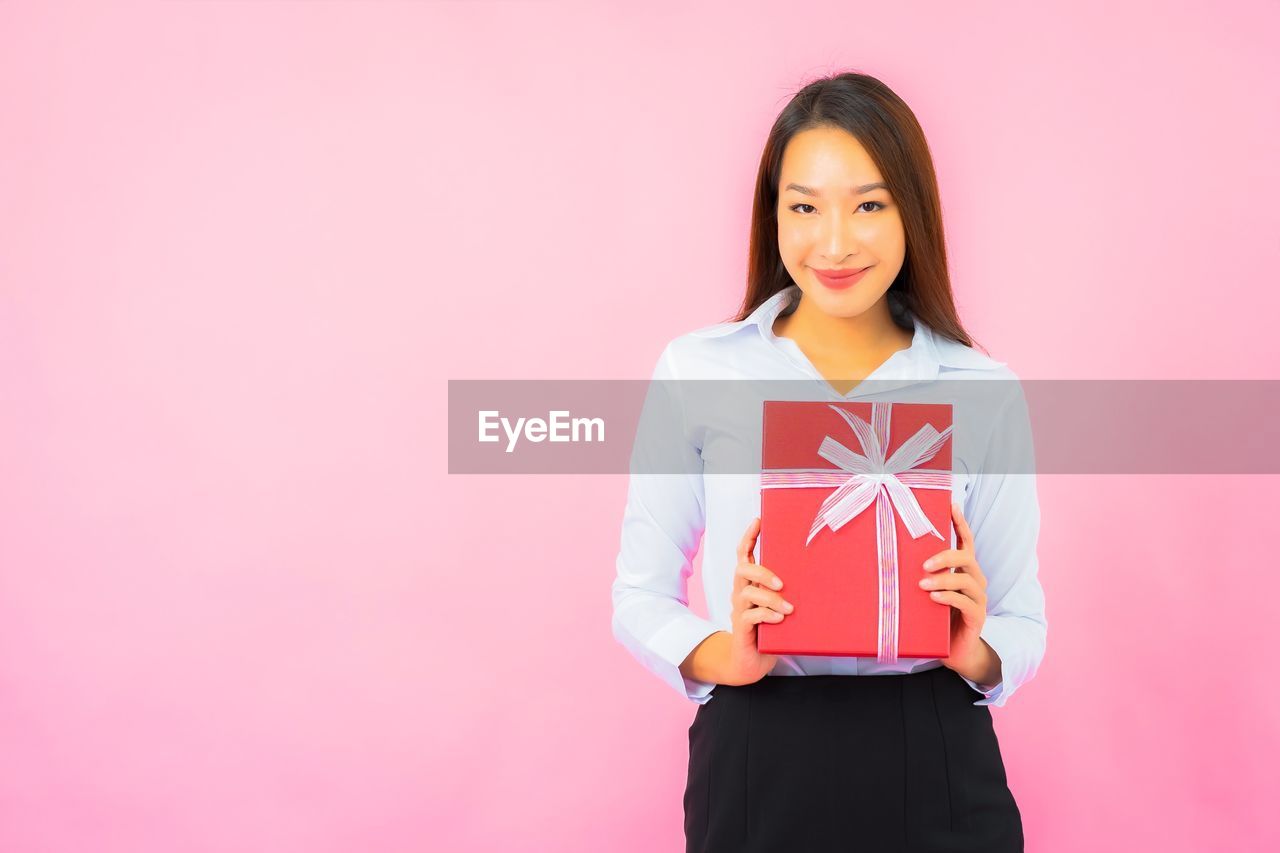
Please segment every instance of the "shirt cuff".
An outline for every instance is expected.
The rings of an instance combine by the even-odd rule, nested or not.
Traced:
[[[710,700],[710,692],[717,686],[715,682],[706,682],[685,677],[679,667],[692,651],[708,637],[722,629],[710,621],[692,613],[688,613],[665,627],[650,639],[649,647],[664,664],[659,667],[657,674],[672,687],[697,704],[704,704]]]
[[[980,684],[966,677],[960,676],[972,688],[983,697],[972,704],[1000,707],[1004,705],[1012,691],[1006,691],[1009,643],[1000,634],[997,621],[989,614],[979,635],[1001,660],[1002,680],[988,689],[984,689]]]
[[[1004,682],[1003,680],[990,689],[985,691],[979,684],[964,676],[960,676],[969,686],[982,695],[982,699],[977,700],[972,704],[979,705],[987,705],[1000,704],[999,701],[1004,692]]]

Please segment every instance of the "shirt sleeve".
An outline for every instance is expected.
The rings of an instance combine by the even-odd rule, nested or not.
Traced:
[[[655,367],[637,426],[612,594],[612,634],[633,656],[679,694],[698,704],[705,704],[715,684],[685,678],[678,667],[695,647],[720,628],[689,610],[687,583],[706,523],[701,454],[689,437],[680,393],[668,343]]]
[[[1004,706],[1016,691],[1034,677],[1045,652],[1047,629],[1043,588],[1039,582],[1037,549],[1040,521],[1030,417],[1021,383],[1016,378],[1008,384],[1012,390],[995,422],[982,468],[965,502],[965,516],[974,537],[976,558],[987,579],[988,613],[980,635],[1001,659],[1002,681],[988,690],[968,678],[963,679],[983,696],[973,704]]]

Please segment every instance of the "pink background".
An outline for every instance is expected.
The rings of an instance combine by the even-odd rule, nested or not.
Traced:
[[[980,342],[1026,378],[1275,378],[1278,244],[1278,8],[1274,3],[862,4],[459,2],[0,3],[0,849],[7,851],[652,851],[681,849],[681,801],[693,704],[681,701],[611,639],[609,598],[626,484],[624,476],[447,476],[444,409],[447,378],[646,378],[667,339],[726,317],[741,299],[751,184],[766,130],[791,93],[818,74],[850,69],[879,75],[917,111],[936,154],[960,314]],[[1041,575],[1048,596],[1049,650],[1039,676],[994,716],[1031,851],[1262,850],[1279,843],[1273,799],[1278,733],[1274,619],[1274,476],[1043,476]]]

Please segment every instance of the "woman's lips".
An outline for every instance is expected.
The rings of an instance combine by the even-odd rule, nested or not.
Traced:
[[[835,270],[829,271],[814,269],[814,273],[822,284],[831,289],[836,290],[849,288],[862,278],[866,271],[872,267],[869,266],[859,270]]]

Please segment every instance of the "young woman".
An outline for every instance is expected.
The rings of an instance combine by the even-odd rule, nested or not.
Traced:
[[[953,378],[1005,379],[1012,392],[985,434],[955,440],[952,514],[957,543],[914,571],[933,599],[952,608],[951,654],[946,660],[767,655],[757,651],[757,624],[785,620],[797,610],[786,598],[786,579],[754,559],[760,528],[759,478],[721,477],[727,457],[758,441],[743,424],[725,424],[724,405],[700,405],[702,391],[672,402],[669,434],[644,426],[633,457],[657,472],[657,455],[679,462],[677,477],[632,470],[613,591],[613,634],[638,659],[698,707],[689,732],[689,766],[684,798],[686,853],[865,851],[1022,851],[1021,816],[1008,784],[988,705],[1001,706],[1033,676],[1043,656],[1047,624],[1035,553],[1040,520],[1034,476],[1016,476],[1008,466],[987,474],[993,452],[1012,450],[1031,458],[1030,420],[1018,378],[1006,365],[976,351],[958,320],[948,277],[938,190],[925,136],[910,109],[879,80],[847,72],[814,82],[797,93],[774,123],[761,158],[754,203],[746,299],[735,318],[671,340],[658,360],[653,379],[786,379],[812,382],[818,399],[856,400],[882,379],[909,386]],[[701,539],[709,619],[689,611],[686,580]]]

